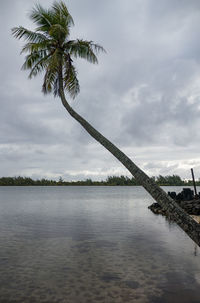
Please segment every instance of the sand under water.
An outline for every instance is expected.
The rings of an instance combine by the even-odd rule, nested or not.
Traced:
[[[36,249],[39,249],[39,254],[34,254],[34,249],[31,243],[26,248],[23,252],[21,247],[21,259],[20,264],[13,264],[1,271],[1,297],[0,302],[53,302],[61,303],[68,302],[80,303],[111,302],[136,302],[140,303],[191,302],[199,302],[200,273],[194,277],[179,265],[174,264],[171,259],[166,257],[165,263],[160,255],[159,250],[152,255],[149,249],[150,243],[147,243],[146,250],[141,251],[141,246],[133,242],[128,248],[125,242],[116,243],[104,240],[94,241],[82,241],[78,242],[71,239],[61,239],[49,239],[44,242],[42,239],[35,242]],[[186,266],[183,259],[183,267]]]
[[[123,303],[127,302],[142,303],[200,303],[200,250],[175,223],[167,221],[164,217],[155,215],[146,207],[150,204],[149,197],[141,188],[114,188],[88,189],[84,188],[76,189],[62,189],[56,188],[45,190],[34,189],[13,191],[13,196],[5,190],[3,201],[0,205],[0,303]],[[10,198],[16,197],[15,201]]]

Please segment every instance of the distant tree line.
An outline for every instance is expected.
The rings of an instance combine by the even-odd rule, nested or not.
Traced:
[[[58,181],[54,180],[42,179],[34,180],[28,177],[4,177],[0,178],[0,186],[134,186],[139,185],[133,177],[131,178],[122,175],[120,176],[110,176],[104,181],[94,181],[90,179],[79,181],[65,181],[60,177]],[[181,179],[179,175],[165,176],[160,175],[152,178],[158,185],[163,186],[188,186],[193,185],[192,180],[185,181]],[[200,180],[196,180],[196,185],[200,185]]]

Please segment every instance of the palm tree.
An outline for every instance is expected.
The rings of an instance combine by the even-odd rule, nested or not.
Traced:
[[[53,92],[55,96],[59,96],[63,105],[68,112],[75,120],[79,122],[88,133],[118,159],[130,172],[135,178],[149,193],[158,203],[170,213],[174,213],[177,218],[179,218],[178,223],[187,232],[187,228],[183,222],[187,222],[193,230],[195,221],[190,218],[161,188],[138,167],[119,149],[99,132],[73,109],[66,100],[65,91],[73,98],[79,93],[79,84],[76,70],[73,64],[73,59],[78,57],[83,58],[92,63],[98,63],[97,54],[104,51],[103,47],[90,41],[78,40],[69,40],[70,29],[74,24],[73,19],[63,1],[55,2],[50,9],[46,10],[40,5],[36,5],[31,12],[30,17],[37,27],[35,31],[31,31],[21,26],[12,29],[12,33],[16,39],[25,39],[26,43],[22,49],[22,53],[27,53],[22,69],[30,69],[29,77],[31,78],[38,75],[39,73],[44,72],[44,79],[42,89],[44,94]],[[192,235],[193,240],[200,244],[199,236]]]

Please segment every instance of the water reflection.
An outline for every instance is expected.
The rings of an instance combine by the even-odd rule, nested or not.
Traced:
[[[0,188],[2,199],[0,205],[0,267],[1,271],[0,280],[0,302],[10,303],[17,302],[82,302],[142,302],[146,303],[169,302],[199,302],[200,292],[200,268],[199,249],[176,224],[160,216],[156,216],[149,211],[147,207],[152,202],[150,197],[139,187],[129,188],[68,188],[40,188]]]

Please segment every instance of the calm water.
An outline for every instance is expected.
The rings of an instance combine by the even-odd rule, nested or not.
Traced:
[[[155,215],[147,208],[154,200],[140,187],[0,187],[0,303],[29,302],[35,303],[46,302],[50,303],[59,302],[90,303],[101,302],[105,303],[116,302],[173,303],[180,302],[195,303],[200,302],[200,251],[186,234],[174,223],[168,222],[164,217]]]

